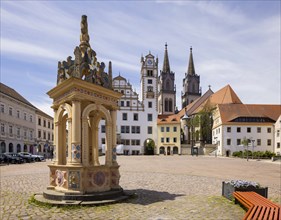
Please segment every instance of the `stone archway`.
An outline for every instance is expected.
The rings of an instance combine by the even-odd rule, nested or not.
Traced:
[[[159,154],[164,154],[165,156],[165,149],[162,145],[159,149]]]
[[[144,143],[144,154],[147,155],[154,155],[154,152],[155,144],[154,140],[153,140],[149,138],[145,140]]]
[[[178,154],[179,152],[178,151],[178,147],[174,146],[176,147],[173,147],[173,154]]]
[[[109,110],[105,108],[105,107],[101,105],[99,106],[95,104],[89,104],[84,110],[82,114],[82,129],[83,135],[82,139],[83,147],[83,165],[93,165],[97,166],[100,165],[99,158],[98,159],[99,154],[98,139],[99,141],[98,132],[98,126],[101,119],[103,118],[105,119],[106,133],[106,142],[105,146],[106,164],[109,165],[112,163],[113,148],[116,148],[116,142],[117,141],[113,142],[113,137],[117,135],[112,133],[113,124],[112,126],[112,117]],[[114,143],[115,146],[112,146],[112,143]],[[115,138],[116,141],[116,136]]]

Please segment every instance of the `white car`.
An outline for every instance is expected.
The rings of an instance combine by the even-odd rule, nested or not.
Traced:
[[[45,161],[45,160],[44,156],[40,155],[34,155],[27,152],[19,152],[19,154],[32,157],[32,159],[33,157],[36,162]]]

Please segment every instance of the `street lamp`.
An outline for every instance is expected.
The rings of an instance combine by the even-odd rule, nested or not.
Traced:
[[[252,143],[252,160],[253,158],[254,148],[254,144],[255,140],[252,139],[251,141]]]
[[[193,157],[193,129],[192,118],[187,115],[185,111],[185,114],[182,119],[182,120],[186,121],[186,125],[188,128],[188,132],[190,127],[191,129],[191,130],[190,134],[191,138],[189,136],[189,138],[191,145],[191,154]],[[187,121],[190,121],[190,126],[187,125]]]
[[[216,146],[215,157],[217,157],[218,146],[217,142],[218,144],[217,139],[219,137],[214,137]]]

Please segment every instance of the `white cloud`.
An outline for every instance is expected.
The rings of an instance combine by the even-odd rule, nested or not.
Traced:
[[[57,50],[53,50],[46,47],[42,47],[34,44],[30,42],[22,42],[14,40],[3,38],[1,38],[1,51],[3,56],[3,52],[13,56],[27,56],[35,58],[34,57],[39,58],[37,57],[44,58],[54,60],[59,60],[59,59],[64,56]]]

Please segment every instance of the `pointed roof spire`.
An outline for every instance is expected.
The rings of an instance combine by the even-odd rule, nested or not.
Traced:
[[[195,75],[195,71],[194,64],[193,60],[192,47],[190,47],[190,52],[189,63],[187,73],[190,75]]]
[[[162,71],[163,72],[167,73],[170,72],[170,68],[168,54],[167,45],[168,47],[167,43],[167,41],[165,45],[165,50],[164,59]]]

